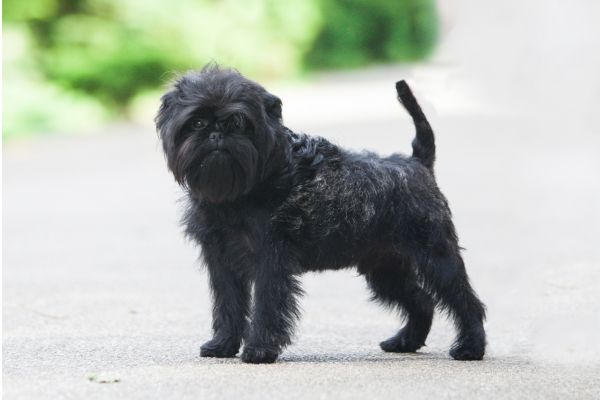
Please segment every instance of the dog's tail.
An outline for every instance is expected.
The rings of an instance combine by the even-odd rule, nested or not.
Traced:
[[[420,161],[424,166],[433,172],[433,166],[435,159],[435,141],[433,131],[422,110],[407,83],[403,80],[396,83],[396,88],[399,100],[413,119],[416,129],[416,136],[412,142],[413,152],[412,156]]]

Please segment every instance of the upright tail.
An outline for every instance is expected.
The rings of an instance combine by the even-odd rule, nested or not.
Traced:
[[[416,129],[416,136],[412,142],[413,152],[412,156],[420,161],[424,166],[433,172],[433,166],[435,159],[435,141],[432,129],[407,83],[403,80],[396,83],[396,88],[399,100],[403,105],[413,119]]]

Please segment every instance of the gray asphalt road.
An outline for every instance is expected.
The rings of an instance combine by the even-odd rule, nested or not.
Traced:
[[[223,361],[198,358],[199,345],[209,337],[210,308],[205,275],[196,264],[197,251],[181,238],[176,201],[181,194],[166,171],[155,135],[150,128],[116,127],[111,134],[54,138],[7,144],[4,151],[3,356],[5,399],[78,398],[172,398],[176,399],[331,398],[535,398],[600,398],[600,346],[597,338],[600,310],[600,225],[599,132],[596,125],[581,122],[587,129],[573,130],[572,121],[463,116],[433,117],[438,136],[439,161],[436,168],[439,182],[451,202],[472,281],[488,308],[489,353],[482,362],[456,362],[446,354],[453,337],[452,325],[442,316],[437,316],[426,348],[414,355],[383,354],[376,345],[400,327],[398,317],[370,303],[364,282],[351,271],[308,275],[304,279],[303,317],[294,343],[275,365],[244,365],[237,359]],[[413,131],[409,121],[399,112],[398,118],[303,126],[306,131],[317,132],[351,147],[365,147],[380,151],[408,150]]]

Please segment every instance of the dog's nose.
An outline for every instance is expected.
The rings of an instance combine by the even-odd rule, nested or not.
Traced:
[[[222,139],[222,133],[220,132],[213,132],[209,135],[209,139],[213,141],[217,141],[221,139]]]

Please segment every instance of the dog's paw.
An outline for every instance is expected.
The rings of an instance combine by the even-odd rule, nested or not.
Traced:
[[[386,352],[404,353],[411,352],[415,352],[424,345],[423,343],[415,340],[409,337],[403,329],[397,335],[382,342],[380,344],[381,349]]]
[[[213,339],[205,343],[201,346],[200,353],[200,357],[230,358],[235,357],[239,350],[239,345],[230,343],[226,341],[218,340]]]
[[[258,364],[265,363],[274,363],[278,357],[278,353],[275,351],[263,348],[253,347],[245,347],[242,353],[241,358],[243,362],[248,363]]]
[[[457,360],[480,360],[484,357],[485,349],[483,345],[467,343],[461,343],[453,346],[449,353],[451,357]]]

